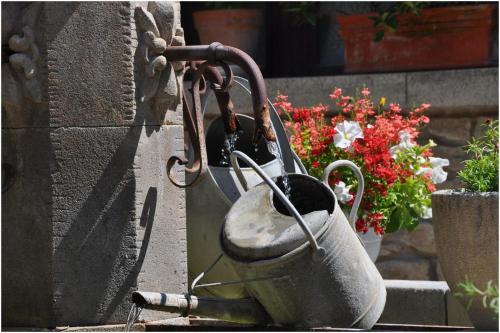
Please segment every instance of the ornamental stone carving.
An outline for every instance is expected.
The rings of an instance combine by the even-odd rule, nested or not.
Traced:
[[[3,30],[2,35],[4,41],[8,41],[6,45],[1,45],[8,55],[8,62],[9,66],[2,66],[2,81],[3,85],[2,100],[2,106],[9,112],[18,112],[25,108],[25,99],[35,103],[40,103],[42,100],[42,96],[40,84],[38,77],[40,53],[39,49],[36,43],[35,29],[35,25],[38,19],[42,3],[29,3],[23,8],[15,7],[5,8],[11,12],[6,21],[2,26]]]
[[[179,23],[179,19],[175,17],[175,3],[169,2],[148,2],[147,10],[141,6],[136,7],[134,12],[138,41],[138,45],[136,53],[137,73],[136,81],[139,103],[149,103],[155,114],[161,118],[171,105],[179,104],[181,96],[180,88],[183,72],[184,64],[179,62],[175,63],[168,63],[166,59],[162,54],[168,46],[184,45],[184,35]]]

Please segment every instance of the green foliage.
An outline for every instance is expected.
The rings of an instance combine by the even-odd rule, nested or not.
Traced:
[[[420,217],[425,216],[427,211],[431,206],[431,193],[428,188],[426,183],[422,181],[420,176],[414,174],[402,180],[398,180],[393,186],[389,188],[387,196],[380,199],[380,204],[383,208],[384,215],[390,217],[385,227],[387,232],[393,232],[400,229],[413,230],[419,225]],[[422,153],[435,145],[431,140],[427,145],[421,146],[415,146],[403,151],[399,152],[396,157],[396,162],[400,165],[405,165],[407,169],[415,170],[417,173],[422,166],[421,157]]]
[[[380,29],[376,32],[373,41],[378,42],[382,40],[385,34],[385,30],[395,32],[398,26],[398,16],[408,13],[412,13],[417,16],[419,16],[422,10],[427,4],[426,2],[422,2],[404,1],[405,2],[400,2],[394,5],[389,9],[385,11],[380,12],[377,16],[370,17],[374,22],[373,26]]]
[[[471,159],[464,161],[464,169],[458,173],[458,177],[465,183],[466,190],[476,192],[493,192],[498,191],[499,173],[499,153],[498,149],[499,135],[499,125],[498,121],[490,121],[483,125],[485,128],[485,132],[483,136],[479,138],[473,138],[464,149],[471,157]]]
[[[317,18],[315,6],[315,3],[310,1],[298,1],[296,2],[284,2],[280,3],[284,11],[290,13],[294,17],[295,24],[300,25],[307,23],[313,26],[317,25]]]
[[[491,280],[487,282],[486,288],[483,292],[475,286],[472,281],[471,282],[467,276],[465,278],[465,282],[458,284],[458,287],[463,291],[455,294],[456,296],[469,298],[467,309],[469,308],[472,302],[474,297],[481,297],[482,299],[483,306],[492,310],[496,319],[499,315],[499,293],[498,286],[493,285]]]

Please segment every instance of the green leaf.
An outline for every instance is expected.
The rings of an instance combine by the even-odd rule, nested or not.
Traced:
[[[379,42],[383,39],[385,32],[384,30],[380,30],[376,32],[373,40],[375,42]]]
[[[390,217],[389,222],[386,226],[385,230],[389,233],[392,232],[399,230],[402,224],[406,220],[411,217],[406,208],[397,207],[392,213]]]
[[[386,23],[387,27],[389,27],[393,32],[397,29],[398,23],[397,17],[394,15],[392,15],[387,18]]]

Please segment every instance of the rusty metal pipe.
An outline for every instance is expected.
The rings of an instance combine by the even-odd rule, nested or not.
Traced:
[[[226,83],[224,79],[219,71],[216,67],[212,66],[208,66],[205,70],[204,75],[206,76],[207,80],[211,82],[213,86],[213,90],[220,110],[224,124],[226,133],[231,134],[239,131],[241,127],[237,119],[236,115],[233,111],[234,106],[231,100],[229,92],[227,90],[228,87],[223,87]]]
[[[206,60],[212,65],[217,65],[217,62],[229,62],[239,66],[248,76],[249,81],[252,94],[252,101],[256,126],[254,134],[254,143],[258,142],[262,135],[267,141],[276,141],[276,137],[271,124],[269,109],[267,103],[267,94],[264,80],[259,68],[252,58],[244,52],[236,48],[223,45],[219,43],[213,43],[209,45],[185,46],[172,46],[167,48],[164,53],[165,58],[170,61],[189,61]]]
[[[132,293],[132,301],[138,306],[147,309],[182,314],[183,316],[194,315],[219,319],[232,322],[251,324],[266,324],[272,321],[261,305],[253,299],[249,298],[243,299],[230,299],[198,297],[191,295],[187,295],[167,293],[137,291]]]

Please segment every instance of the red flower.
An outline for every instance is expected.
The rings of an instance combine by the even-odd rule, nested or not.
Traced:
[[[355,223],[356,230],[357,232],[361,232],[365,233],[369,231],[368,226],[365,220],[361,218],[359,218]]]
[[[411,162],[393,159],[390,149],[400,143],[400,132],[405,131],[415,145],[419,134],[419,127],[429,122],[429,118],[422,113],[431,106],[426,103],[408,113],[404,113],[399,105],[394,103],[388,104],[388,109],[380,109],[380,105],[375,106],[371,99],[371,94],[367,88],[363,89],[359,99],[344,95],[342,89],[336,87],[329,97],[334,100],[337,114],[329,120],[326,116],[327,107],[321,104],[310,107],[294,108],[284,95],[277,96],[274,104],[282,113],[289,136],[290,143],[297,154],[309,167],[308,173],[319,178],[323,170],[321,169],[325,162],[343,159],[349,159],[360,167],[365,179],[365,190],[359,212],[362,217],[356,221],[356,229],[361,232],[366,232],[371,228],[378,234],[383,234],[387,218],[382,213],[387,207],[383,205],[393,199],[389,194],[396,190],[398,184],[410,184],[409,179],[419,182],[430,192],[434,191],[435,187],[426,175],[415,175]],[[340,149],[333,144],[336,125],[344,121],[357,121],[363,132],[363,137],[354,141],[351,146],[345,149]],[[355,181],[355,177],[348,171],[340,169],[330,174],[329,183],[333,188],[341,179],[346,183]],[[419,156],[426,158],[433,155],[429,149],[425,149]],[[351,207],[354,199],[345,204]]]

